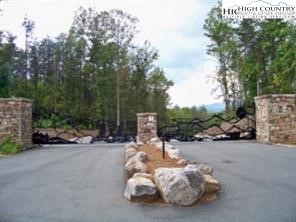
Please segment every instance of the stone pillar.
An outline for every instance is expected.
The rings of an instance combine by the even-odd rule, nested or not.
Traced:
[[[256,124],[257,140],[258,142],[276,144],[296,144],[296,94],[276,94],[274,95],[268,95],[260,96],[255,98],[256,108]]]
[[[12,138],[14,142],[22,146],[23,150],[24,149],[32,147],[32,101],[28,99],[20,98],[0,98],[0,141],[6,137],[9,136]]]
[[[137,129],[138,133],[137,138],[137,142],[147,143],[151,138],[157,137],[157,114],[155,113],[138,113],[137,116]]]

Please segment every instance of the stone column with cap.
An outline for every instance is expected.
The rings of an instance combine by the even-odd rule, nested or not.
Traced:
[[[256,108],[256,125],[257,141],[262,143],[277,144],[287,144],[296,145],[296,94],[272,94],[270,95],[265,95],[259,96],[255,98]]]
[[[16,98],[0,98],[0,142],[7,137],[11,137],[14,142],[22,146],[23,149],[32,147],[32,100],[27,99],[23,98]]]
[[[138,130],[137,138],[137,142],[146,144],[152,138],[157,137],[157,113],[138,113],[137,116],[137,132]]]

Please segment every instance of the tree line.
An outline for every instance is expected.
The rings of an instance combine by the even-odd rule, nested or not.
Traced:
[[[225,105],[227,111],[235,110],[240,105],[253,103],[255,96],[264,94],[281,93],[296,93],[296,28],[295,21],[285,21],[277,19],[258,20],[246,19],[241,21],[222,18],[221,9],[221,1],[209,12],[204,25],[205,35],[210,39],[211,43],[208,47],[208,54],[214,56],[218,62],[218,69],[215,77],[219,83]]]
[[[166,121],[169,101],[168,90],[174,83],[167,79],[162,69],[156,66],[155,62],[158,58],[158,52],[147,41],[140,45],[136,45],[133,41],[137,33],[136,24],[138,19],[120,10],[116,10],[97,12],[91,9],[80,8],[75,15],[73,23],[68,33],[63,33],[55,38],[46,37],[38,42],[33,35],[35,23],[26,17],[23,23],[26,41],[25,49],[17,47],[15,43],[16,36],[2,31],[0,35],[0,97],[8,97],[12,96],[29,98],[33,99],[35,107],[42,107],[64,116],[68,115],[77,120],[81,127],[90,128],[99,128],[98,124],[104,123],[107,130],[120,129],[126,131],[133,131],[135,127],[136,114],[140,112],[157,112],[160,121]],[[40,120],[42,125],[49,127],[55,122],[67,125],[64,117],[60,119],[59,115],[52,114]]]
[[[138,31],[136,26],[139,19],[120,10],[116,10],[97,12],[92,9],[80,8],[76,13],[71,27],[67,33],[62,33],[54,38],[47,37],[40,40],[34,38],[35,22],[25,17],[22,25],[25,31],[25,49],[16,46],[15,41],[17,37],[10,33],[0,30],[0,97],[25,97],[33,99],[35,108],[45,108],[53,112],[40,118],[38,123],[43,127],[51,127],[56,122],[62,127],[70,127],[66,116],[75,121],[75,125],[84,128],[104,128],[109,131],[118,128],[126,132],[135,132],[136,124],[136,113],[143,112],[157,112],[160,125],[170,124],[170,119],[177,118],[196,118],[205,119],[209,117],[207,110],[203,107],[182,108],[178,107],[169,108],[169,99],[168,90],[174,83],[167,79],[163,70],[155,65],[158,58],[158,52],[146,41],[141,44],[135,44],[135,38]],[[238,106],[252,104],[256,95],[275,93],[296,93],[296,31],[295,22],[272,19],[260,21],[247,19],[240,21],[229,19],[222,19],[220,2],[209,13],[204,25],[205,35],[210,39],[211,43],[208,47],[208,54],[215,57],[218,62],[218,67],[215,77],[219,83],[227,113],[234,111]]]

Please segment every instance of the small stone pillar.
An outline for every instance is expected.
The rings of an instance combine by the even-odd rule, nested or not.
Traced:
[[[274,94],[272,95],[266,95],[260,96],[255,98],[256,108],[256,125],[257,141],[262,143],[279,144],[296,144],[296,94]]]
[[[155,113],[138,113],[137,116],[137,132],[138,130],[137,141],[138,143],[141,142],[145,144],[146,143],[152,138],[157,137],[157,114]]]
[[[9,136],[13,139],[14,142],[22,146],[23,150],[24,149],[32,147],[32,100],[21,98],[0,98],[0,141]]]

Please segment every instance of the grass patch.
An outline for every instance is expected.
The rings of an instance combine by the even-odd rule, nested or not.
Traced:
[[[14,154],[20,151],[21,151],[21,147],[20,145],[13,142],[11,138],[12,137],[7,137],[3,139],[0,143],[0,155],[5,155]]]

